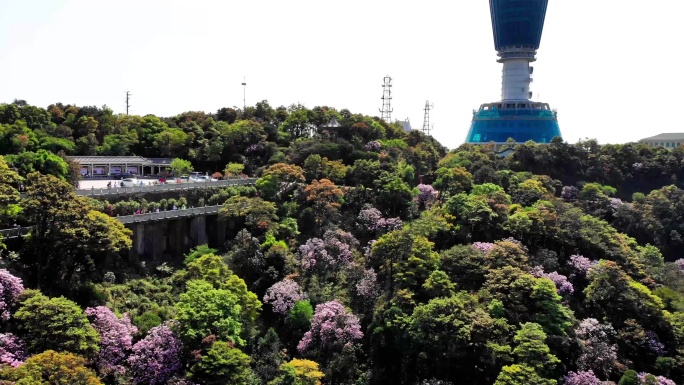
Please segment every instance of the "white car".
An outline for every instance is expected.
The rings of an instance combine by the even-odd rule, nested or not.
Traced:
[[[206,175],[204,176],[190,177],[192,178],[194,182],[214,182],[218,180],[216,179]]]
[[[122,180],[121,181],[121,185],[122,183],[123,187],[136,187],[140,186],[140,182],[141,183],[138,179],[134,178],[127,178]]]

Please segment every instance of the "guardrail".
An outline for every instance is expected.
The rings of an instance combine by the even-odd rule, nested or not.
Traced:
[[[8,239],[17,238],[23,236],[25,236],[30,231],[31,227],[14,227],[16,228],[4,229],[0,229],[0,236],[2,236],[2,239]]]
[[[217,205],[213,206],[207,206],[194,208],[171,210],[132,215],[114,217],[124,224],[145,222],[187,217],[191,217],[203,215],[210,215],[217,214],[222,206],[223,205]]]
[[[140,193],[168,191],[177,191],[208,188],[215,187],[225,187],[239,185],[250,185],[255,184],[257,178],[241,179],[223,180],[208,182],[174,183],[161,184],[130,187],[119,187],[103,188],[77,189],[76,194],[80,196],[97,196],[122,195]]]
[[[120,216],[113,217],[123,224],[139,223],[179,218],[200,216],[203,215],[213,215],[218,214],[219,210],[224,206],[221,205],[217,205],[213,206],[207,206],[194,208],[171,210],[133,215]],[[29,226],[27,227],[19,227],[7,229],[0,229],[0,234],[3,239],[9,239],[16,238],[27,235],[33,226]]]

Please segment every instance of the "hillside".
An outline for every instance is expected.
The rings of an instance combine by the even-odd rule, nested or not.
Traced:
[[[50,105],[46,110],[18,101],[0,106],[0,227],[33,226],[26,240],[6,242],[0,274],[0,379],[9,384],[31,377],[36,384],[51,383],[49,377],[73,384],[409,384],[432,385],[459,384],[669,384],[684,383],[684,235],[683,149],[668,150],[636,144],[600,146],[595,142],[514,145],[512,156],[501,158],[488,146],[462,146],[449,152],[432,138],[377,119],[327,107],[271,107],[264,101],[244,111],[226,108],[212,114],[189,112],[168,118],[115,115],[107,108]],[[78,169],[63,156],[96,154],[178,158],[189,161],[193,169],[230,177],[241,173],[258,178],[255,186],[214,189],[203,194],[153,195],[113,203],[75,196]],[[138,209],[166,207],[171,201],[223,204],[219,217],[225,225],[226,244],[197,246],[180,261],[133,260],[122,257],[131,246],[131,231],[114,218]]]

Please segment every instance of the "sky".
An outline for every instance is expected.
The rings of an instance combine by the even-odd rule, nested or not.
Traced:
[[[187,111],[214,112],[222,107],[243,106],[243,90],[249,106],[266,99],[274,107],[299,103],[307,107],[328,106],[373,116],[380,116],[383,77],[392,76],[392,119],[409,119],[414,130],[422,128],[426,100],[435,105],[430,114],[434,137],[450,149],[463,143],[475,108],[501,98],[501,64],[496,63],[488,1],[324,0],[183,1],[169,0],[0,0],[0,104],[20,99],[41,107],[58,102],[80,105],[110,106],[116,113],[125,113],[125,91],[131,91],[130,114],[172,116]],[[548,102],[557,112],[564,140],[574,143],[583,138],[595,138],[601,143],[624,143],[665,132],[684,132],[681,115],[684,78],[682,45],[684,2],[680,0],[550,0],[542,40],[534,67],[533,100]]]

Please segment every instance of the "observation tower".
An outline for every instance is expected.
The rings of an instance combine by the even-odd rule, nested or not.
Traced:
[[[495,47],[499,57],[498,62],[503,64],[501,101],[483,104],[473,112],[473,119],[466,139],[466,143],[481,144],[493,142],[497,144],[506,143],[509,138],[513,138],[517,144],[531,140],[537,143],[548,143],[556,136],[561,137],[556,110],[551,110],[548,103],[530,101],[532,94],[529,87],[532,82],[533,67],[529,65],[536,60],[536,52],[539,47],[547,8],[548,0],[489,0]]]

